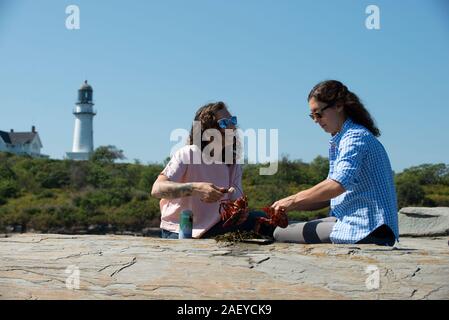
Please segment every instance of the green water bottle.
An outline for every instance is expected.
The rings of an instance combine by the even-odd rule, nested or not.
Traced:
[[[179,239],[185,239],[192,238],[193,220],[193,212],[190,210],[183,210],[180,215],[179,232]]]

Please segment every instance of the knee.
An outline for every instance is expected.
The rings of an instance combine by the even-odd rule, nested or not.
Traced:
[[[273,238],[277,241],[279,241],[280,237],[280,228],[278,227],[276,227],[273,233]]]

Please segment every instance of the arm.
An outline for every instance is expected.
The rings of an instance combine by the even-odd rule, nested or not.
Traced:
[[[330,179],[328,179],[321,182],[313,187],[286,198],[280,200],[275,203],[271,206],[277,210],[284,207],[286,211],[299,210],[317,210],[328,206],[331,199],[345,192],[345,189],[340,185],[342,184]]]
[[[157,179],[153,185],[151,193],[152,197],[169,199],[178,198],[192,196],[198,196],[202,201],[209,202],[215,202],[221,199],[227,190],[224,188],[220,188],[210,183],[199,182],[185,183],[181,183],[170,181],[169,178],[162,174],[160,174]]]
[[[301,208],[297,210],[309,211],[313,211],[322,209],[330,206],[330,200],[329,200],[321,202],[313,203],[307,206],[304,206]]]
[[[165,175],[160,174],[157,179],[153,185],[151,193],[152,196],[158,198],[178,198],[182,197],[191,196],[193,191],[193,183],[179,183],[170,181]]]

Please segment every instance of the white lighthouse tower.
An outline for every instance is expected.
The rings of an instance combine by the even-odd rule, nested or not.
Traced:
[[[78,100],[72,114],[75,114],[75,121],[73,141],[72,152],[67,152],[67,158],[74,160],[88,160],[94,150],[93,139],[93,118],[96,114],[93,108],[94,105],[93,100],[93,88],[85,81],[78,91]]]

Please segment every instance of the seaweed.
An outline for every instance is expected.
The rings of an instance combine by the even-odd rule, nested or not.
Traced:
[[[254,239],[264,239],[266,238],[258,234],[253,231],[245,231],[237,230],[237,231],[225,233],[226,234],[219,235],[214,238],[217,242],[226,242],[231,243],[244,242],[245,240]]]

